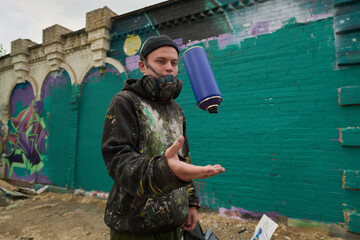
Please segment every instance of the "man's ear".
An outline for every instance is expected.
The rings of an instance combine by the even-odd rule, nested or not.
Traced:
[[[146,65],[144,61],[140,60],[138,63],[140,71],[141,71],[143,74],[146,68]]]

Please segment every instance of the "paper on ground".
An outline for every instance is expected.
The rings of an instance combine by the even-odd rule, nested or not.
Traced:
[[[40,194],[46,190],[49,186],[50,185],[46,185],[36,191],[36,194]]]
[[[278,226],[278,224],[277,224],[264,214],[260,220],[255,230],[255,232],[251,240],[270,240],[271,238],[271,237]]]

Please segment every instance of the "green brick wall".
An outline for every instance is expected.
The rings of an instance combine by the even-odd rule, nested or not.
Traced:
[[[303,24],[292,23],[277,31],[245,40],[235,45],[220,49],[216,40],[210,42],[206,49],[224,100],[219,109],[219,113],[212,115],[194,107],[196,103],[183,65],[180,65],[180,78],[185,80],[184,88],[179,101],[184,108],[187,119],[187,126],[193,162],[199,165],[221,163],[226,169],[226,173],[206,180],[199,181],[198,187],[203,205],[214,208],[225,207],[236,207],[259,212],[274,212],[294,218],[307,219],[329,222],[344,222],[344,206],[359,207],[360,193],[342,188],[342,169],[360,169],[360,148],[347,148],[342,146],[340,128],[359,125],[360,110],[358,106],[347,108],[341,107],[338,102],[338,88],[359,84],[360,67],[336,69],[333,18]]]

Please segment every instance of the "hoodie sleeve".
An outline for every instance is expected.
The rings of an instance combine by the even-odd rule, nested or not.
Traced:
[[[121,186],[132,195],[144,196],[147,197],[162,196],[167,194],[176,189],[189,185],[192,182],[184,182],[178,179],[172,172],[167,163],[166,158],[162,155],[156,155],[151,158],[145,157],[141,154],[138,147],[139,137],[139,127],[136,112],[134,108],[134,104],[128,99],[120,94],[116,94],[112,100],[108,108],[105,119],[101,147],[103,157],[107,171],[116,184]]]

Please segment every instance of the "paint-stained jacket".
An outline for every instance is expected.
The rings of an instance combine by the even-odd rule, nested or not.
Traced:
[[[106,207],[104,219],[106,224],[111,228],[121,232],[132,232],[139,233],[171,231],[187,222],[188,206],[198,206],[198,200],[195,193],[193,181],[185,182],[178,179],[169,168],[164,152],[182,134],[185,138],[185,144],[178,153],[181,160],[190,162],[188,143],[185,131],[186,125],[183,110],[175,101],[152,101],[140,85],[139,80],[130,79],[126,81],[123,90],[114,96],[108,108],[105,120],[101,148],[107,170],[114,182]]]

